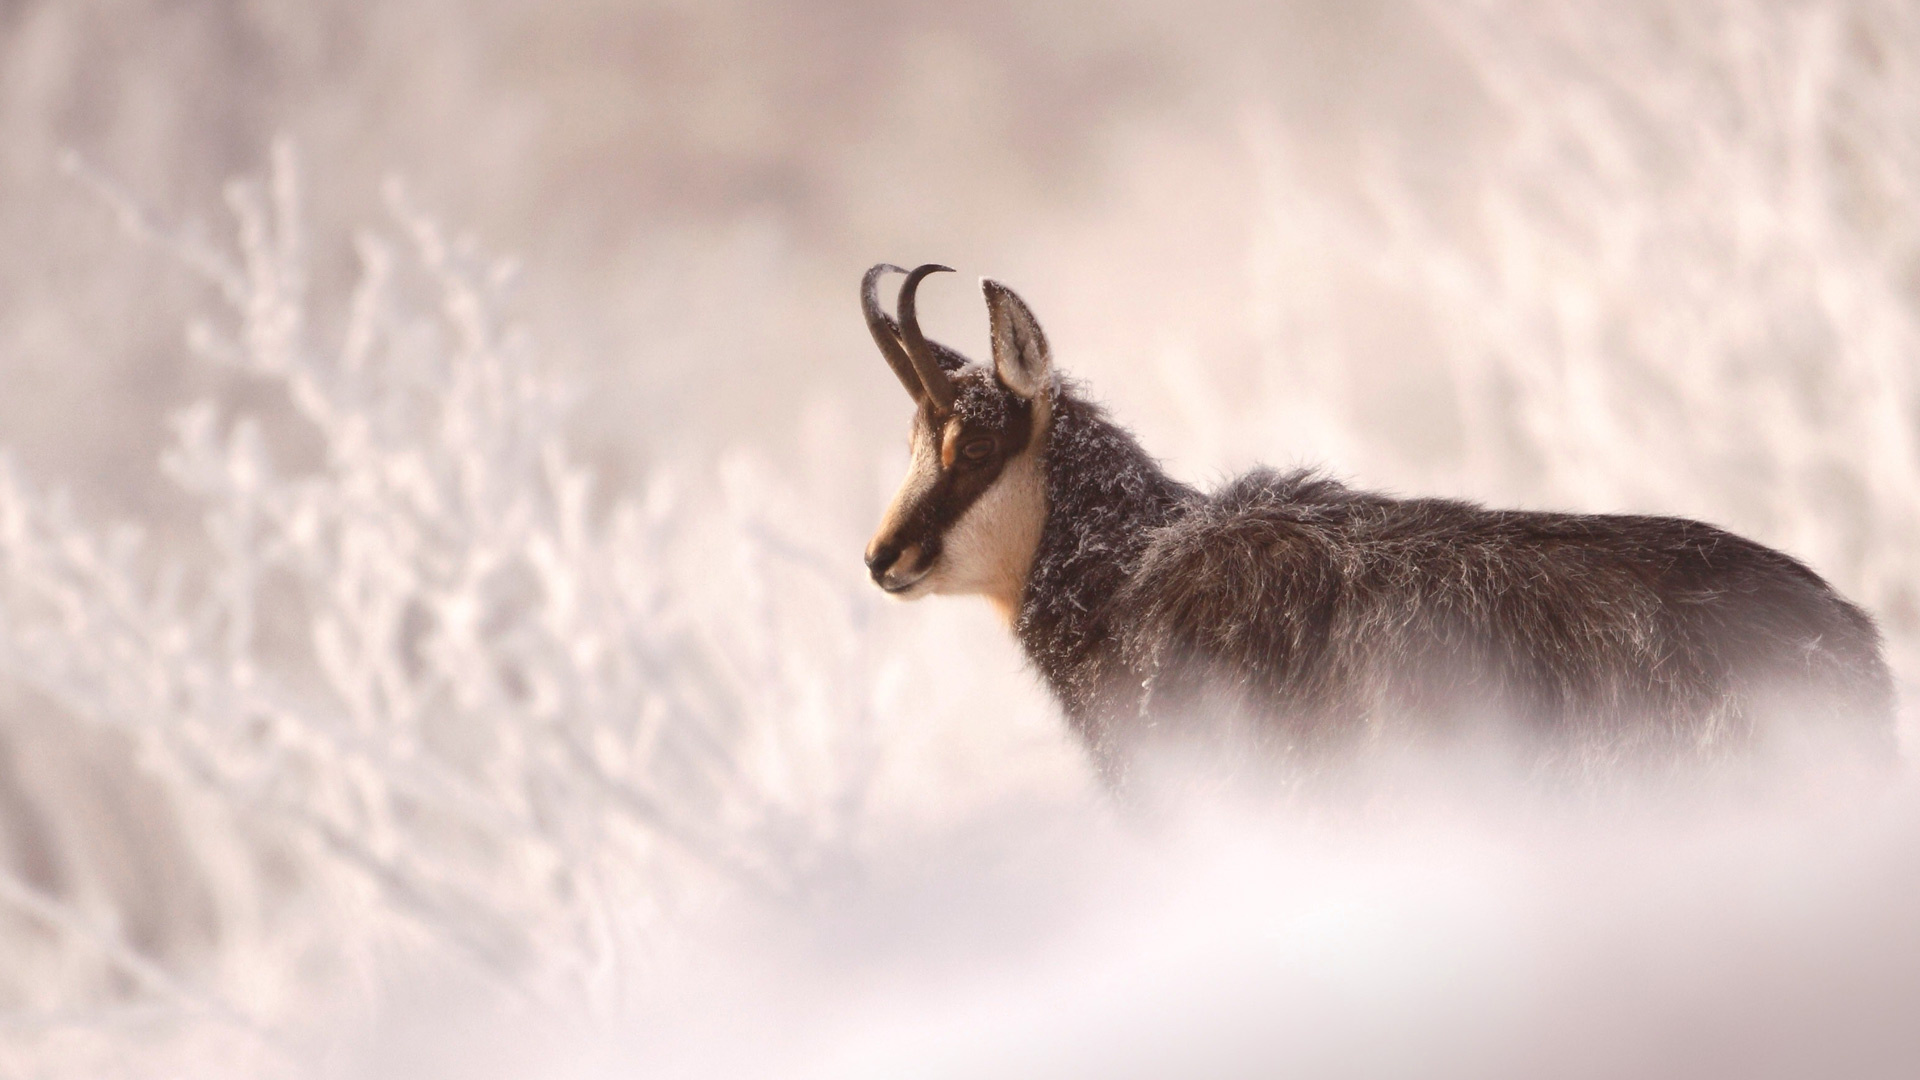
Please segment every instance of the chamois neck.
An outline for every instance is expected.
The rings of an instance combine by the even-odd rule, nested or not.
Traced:
[[[1200,496],[1192,489],[1170,478],[1127,431],[1108,419],[1103,410],[1063,383],[1053,388],[1051,425],[1042,461],[1046,487],[1047,515],[1014,627],[1027,653],[1058,693],[1067,672],[1086,647],[1099,641],[1105,634],[1107,605],[1133,573],[1154,529],[1182,516]]]

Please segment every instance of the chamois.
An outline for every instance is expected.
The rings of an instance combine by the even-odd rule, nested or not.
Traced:
[[[1709,525],[1681,518],[1495,510],[1455,499],[1386,497],[1307,472],[1252,471],[1208,495],[1168,477],[1131,436],[1054,370],[1047,340],[1028,306],[1003,284],[983,279],[993,364],[980,366],[924,336],[914,312],[917,286],[940,265],[910,271],[882,263],[865,273],[861,300],[872,337],[915,403],[909,472],[864,556],[874,582],[893,596],[982,593],[1000,610],[1109,783],[1122,784],[1142,742],[1169,734],[1235,732],[1282,759],[1400,732],[1425,733],[1496,720],[1551,755],[1582,761],[1685,760],[1754,745],[1783,720],[1821,724],[1890,748],[1894,692],[1874,622],[1795,558]],[[879,278],[905,272],[894,319],[878,303]]]

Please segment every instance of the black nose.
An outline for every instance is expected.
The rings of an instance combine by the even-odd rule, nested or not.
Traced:
[[[864,560],[872,578],[877,583],[881,583],[886,573],[898,559],[903,547],[898,545],[885,545],[874,548],[867,553]]]

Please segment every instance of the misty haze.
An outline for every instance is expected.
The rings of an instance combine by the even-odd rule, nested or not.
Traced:
[[[969,3],[337,3],[0,0],[0,910],[0,1077],[1249,1077],[1908,1076],[1920,1069],[1919,781],[1910,762],[1920,627],[1920,11],[1896,0]],[[1798,559],[1873,619],[1893,678],[1895,748],[1817,723],[1725,756],[1556,772],[1500,743],[1405,744],[1277,771],[1227,745],[1163,746],[1138,768],[1166,786],[1129,792],[1049,667],[1028,661],[1001,598],[892,599],[921,568],[889,505],[939,458],[939,385],[894,364],[862,316],[861,275],[879,263],[952,265],[918,292],[926,334],[991,366],[1001,281],[1044,322],[1052,365],[1136,436],[1175,490],[1210,491],[1255,467],[1315,469],[1357,489],[1529,510],[1692,518]]]

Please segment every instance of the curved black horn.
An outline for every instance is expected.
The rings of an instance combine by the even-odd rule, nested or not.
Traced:
[[[880,306],[877,293],[877,283],[880,277],[889,272],[906,273],[903,268],[881,262],[867,271],[862,280],[862,300],[863,312],[871,334],[883,355],[912,398],[917,402],[925,395],[925,390],[901,342],[898,325]]]
[[[951,267],[935,264],[924,264],[911,271],[901,287],[897,306],[905,351],[928,395],[942,412],[951,411],[955,398],[955,390],[945,371],[939,365],[917,322],[915,297],[920,281],[934,272],[952,272]]]

